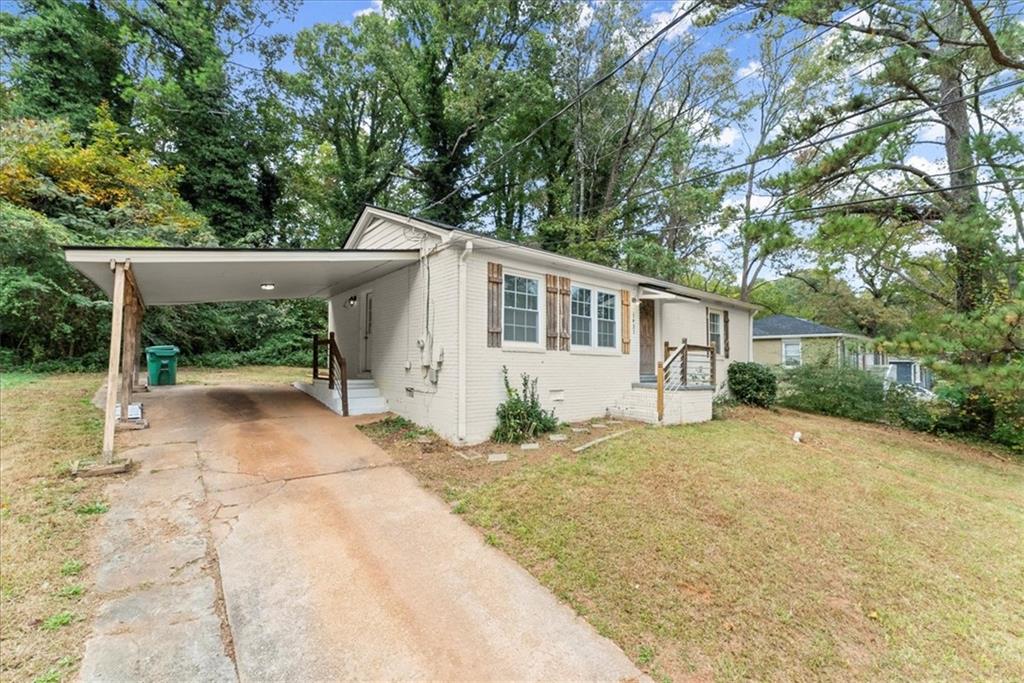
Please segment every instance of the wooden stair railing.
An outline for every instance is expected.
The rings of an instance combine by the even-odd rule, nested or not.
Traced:
[[[348,378],[347,361],[341,353],[336,341],[334,332],[330,332],[326,339],[320,338],[316,335],[312,335],[312,349],[313,353],[312,372],[313,380],[327,380],[329,389],[334,390],[337,383],[341,398],[343,415],[349,417]],[[325,347],[327,354],[327,376],[322,375],[320,365],[320,347]]]

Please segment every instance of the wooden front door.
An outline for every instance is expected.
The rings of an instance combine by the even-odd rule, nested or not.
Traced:
[[[640,350],[639,371],[641,375],[655,375],[655,301],[641,299],[639,309],[639,326]]]

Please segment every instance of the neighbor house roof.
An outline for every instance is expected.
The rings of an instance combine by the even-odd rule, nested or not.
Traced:
[[[438,221],[366,204],[350,231],[342,248],[347,249],[351,243],[358,243],[358,237],[374,216],[398,220],[439,236],[444,235],[449,239],[455,236],[462,240],[472,240],[480,244],[484,250],[489,249],[512,250],[521,256],[539,262],[572,267],[602,275],[621,281],[659,289],[682,298],[754,311],[761,307],[749,302],[667,281],[557,253],[533,246],[480,234]]]
[[[853,334],[837,328],[824,325],[805,319],[793,316],[779,314],[753,320],[753,338],[795,337],[814,336],[822,337],[837,336],[861,337],[861,335]]]

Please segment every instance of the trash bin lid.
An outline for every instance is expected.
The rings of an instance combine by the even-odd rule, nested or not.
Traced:
[[[179,348],[173,345],[154,345],[146,348],[146,353],[158,356],[176,356],[179,352]]]

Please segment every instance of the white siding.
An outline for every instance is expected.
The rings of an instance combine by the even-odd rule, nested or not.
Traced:
[[[354,371],[362,368],[361,334],[365,291],[373,291],[373,321],[370,358],[373,378],[393,411],[417,423],[429,426],[447,439],[454,440],[457,436],[457,369],[458,365],[457,328],[457,253],[453,250],[445,250],[413,265],[336,296],[331,301],[331,329],[335,332],[341,351]],[[443,360],[437,373],[437,385],[431,383],[424,375],[423,363],[427,362],[417,345],[418,340],[425,339],[428,303],[436,353],[443,349]],[[345,303],[353,294],[359,297],[357,306],[349,308]]]
[[[720,353],[716,359],[717,382],[720,388],[726,383],[728,366],[735,361],[746,362],[751,360],[750,313],[743,309],[712,303],[684,301],[686,302],[662,302],[660,309],[660,339],[658,353],[660,353],[661,343],[667,340],[671,346],[678,346],[685,337],[691,344],[706,345],[708,340],[705,307],[721,312],[729,311],[729,330],[730,352],[728,360]]]
[[[635,296],[636,288],[566,270],[557,271],[516,259],[512,249],[479,249],[468,260],[467,365],[467,440],[472,443],[487,439],[497,422],[495,410],[505,397],[501,366],[508,366],[510,382],[515,386],[520,386],[520,375],[525,372],[538,380],[539,395],[545,408],[553,409],[558,419],[569,421],[603,416],[638,378],[637,304],[631,304],[631,353],[599,351],[580,352],[568,351],[548,351],[544,349],[544,277],[547,273],[570,277],[574,282],[616,292],[628,288]],[[501,263],[505,272],[526,274],[539,279],[542,315],[539,344],[535,349],[514,348],[505,343],[501,348],[487,348],[487,262]]]
[[[365,250],[370,249],[386,250],[393,249],[419,249],[426,246],[432,246],[438,242],[438,238],[411,226],[405,226],[383,219],[376,219],[366,227],[356,244],[351,247]]]

